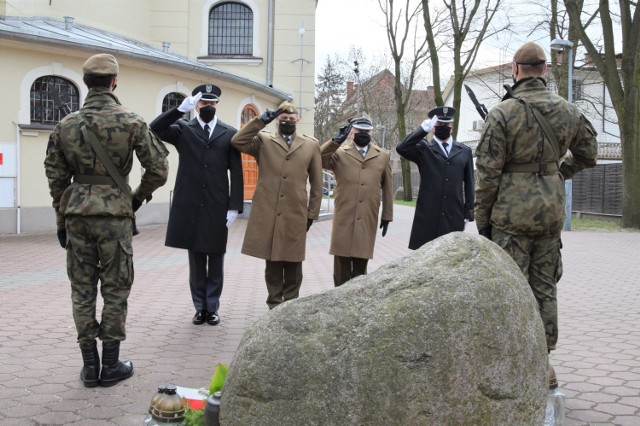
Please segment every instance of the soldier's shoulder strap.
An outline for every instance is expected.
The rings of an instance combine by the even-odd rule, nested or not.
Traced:
[[[534,107],[525,99],[521,97],[517,96],[512,92],[510,92],[511,97],[518,100],[523,103],[527,110],[532,112],[536,120],[542,129],[554,153],[555,158],[558,159],[559,157],[558,153],[559,151],[559,142],[548,121],[538,109]]]
[[[94,132],[88,129],[80,113],[79,112],[76,116],[77,121],[84,139],[87,141],[94,151],[98,158],[103,164],[107,171],[122,193],[131,198],[132,195],[127,184],[122,176],[116,168],[106,152],[98,140]]]

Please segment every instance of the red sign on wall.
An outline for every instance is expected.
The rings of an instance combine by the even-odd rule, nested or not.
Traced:
[[[0,166],[3,165],[3,155],[0,151]]]

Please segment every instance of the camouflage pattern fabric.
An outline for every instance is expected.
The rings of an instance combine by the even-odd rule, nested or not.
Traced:
[[[478,230],[492,229],[492,240],[509,253],[522,270],[536,298],[545,329],[548,350],[555,349],[558,335],[556,285],[562,274],[561,245],[560,236],[565,216],[565,192],[564,181],[583,169],[596,166],[597,150],[596,131],[588,120],[571,104],[556,94],[547,91],[543,78],[528,77],[518,81],[509,91],[504,100],[490,111],[476,153],[477,178],[475,208],[475,218]],[[524,172],[504,172],[505,166],[534,164],[542,162],[559,164],[559,170],[546,173]],[[556,137],[558,146],[548,140],[533,114],[521,99],[525,100],[545,117]]]
[[[548,350],[555,350],[558,338],[557,293],[556,284],[562,276],[562,263],[560,250],[562,246],[560,234],[541,238],[533,238],[508,234],[494,229],[492,235],[492,240],[510,255],[523,272],[537,301],[540,315],[544,326]]]
[[[69,114],[59,122],[50,135],[44,165],[59,229],[67,229],[67,273],[71,283],[73,311],[80,344],[90,344],[98,336],[105,344],[125,340],[125,323],[127,312],[127,300],[133,280],[132,248],[131,243],[133,213],[131,194],[122,192],[116,184],[82,184],[74,181],[81,175],[106,178],[109,174],[88,142],[83,140],[77,118],[79,113],[89,130],[95,134],[118,171],[125,178],[130,174],[134,153],[145,170],[133,195],[138,201],[151,200],[153,191],[165,183],[168,176],[167,150],[139,115],[122,106],[115,95],[107,88],[98,87],[90,89],[81,111]],[[98,284],[104,302],[101,323],[95,319]]]
[[[45,161],[45,169],[54,206],[58,228],[64,228],[64,215],[79,215],[83,216],[104,215],[134,217],[130,199],[122,193],[116,185],[98,185],[80,184],[72,181],[73,175],[109,176],[108,172],[98,159],[88,142],[83,140],[75,115],[80,114],[87,124],[89,130],[93,131],[116,167],[122,176],[127,177],[131,171],[134,152],[145,170],[140,184],[133,193],[134,197],[140,201],[151,200],[153,191],[165,183],[168,176],[167,149],[139,115],[122,106],[115,95],[108,88],[91,88],[81,110],[68,115],[60,121],[50,135]]]
[[[557,158],[545,138],[543,131],[531,114],[527,114],[523,102],[513,98],[503,101],[490,111],[476,153],[477,179],[475,209],[475,220],[479,230],[492,227],[514,235],[554,235],[561,231],[564,221],[565,188],[564,181],[585,168],[595,167],[597,155],[596,132],[590,122],[571,104],[556,94],[547,91],[545,81],[540,78],[528,78],[519,81],[513,88],[513,95],[526,99],[532,107],[537,108],[548,121],[558,140]],[[533,173],[506,173],[502,170],[506,164],[518,164],[537,163],[541,161],[560,162],[560,171],[544,175]],[[571,155],[565,156],[569,150]]]
[[[68,235],[67,252],[67,272],[71,285],[73,315],[80,344],[89,344],[97,337],[105,343],[122,341],[126,339],[125,324],[127,313],[127,301],[134,277],[132,242],[132,219],[127,217],[99,216],[83,216],[73,215],[66,218],[66,227]],[[96,319],[96,303],[98,288],[98,281],[100,281],[100,290],[103,300],[102,318],[99,324]]]

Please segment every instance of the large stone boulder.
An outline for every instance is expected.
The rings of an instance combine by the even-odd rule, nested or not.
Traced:
[[[543,420],[547,390],[547,358],[544,331],[531,290],[516,264],[498,246],[479,236],[453,232],[434,241],[401,260],[387,264],[371,274],[357,278],[334,290],[288,302],[271,311],[246,330],[230,368],[223,389],[221,408],[221,425],[541,425]]]

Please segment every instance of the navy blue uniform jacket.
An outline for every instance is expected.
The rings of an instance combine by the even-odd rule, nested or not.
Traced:
[[[410,238],[409,249],[417,249],[426,243],[438,237],[454,231],[463,231],[465,224],[464,219],[473,220],[474,196],[474,170],[472,152],[470,148],[465,145],[453,141],[448,158],[434,139],[429,141],[422,139],[428,134],[419,126],[396,147],[397,152],[403,157],[417,164],[420,174],[420,183],[414,218]]]
[[[196,118],[189,121],[182,119],[182,113],[176,108],[172,108],[155,119],[150,126],[162,140],[175,146],[179,155],[179,161],[166,236],[165,245],[210,254],[226,253],[227,236],[226,217],[227,210],[237,210],[242,213],[243,203],[243,179],[240,153],[230,145],[230,140],[237,130],[218,119],[210,139],[205,133]]]

